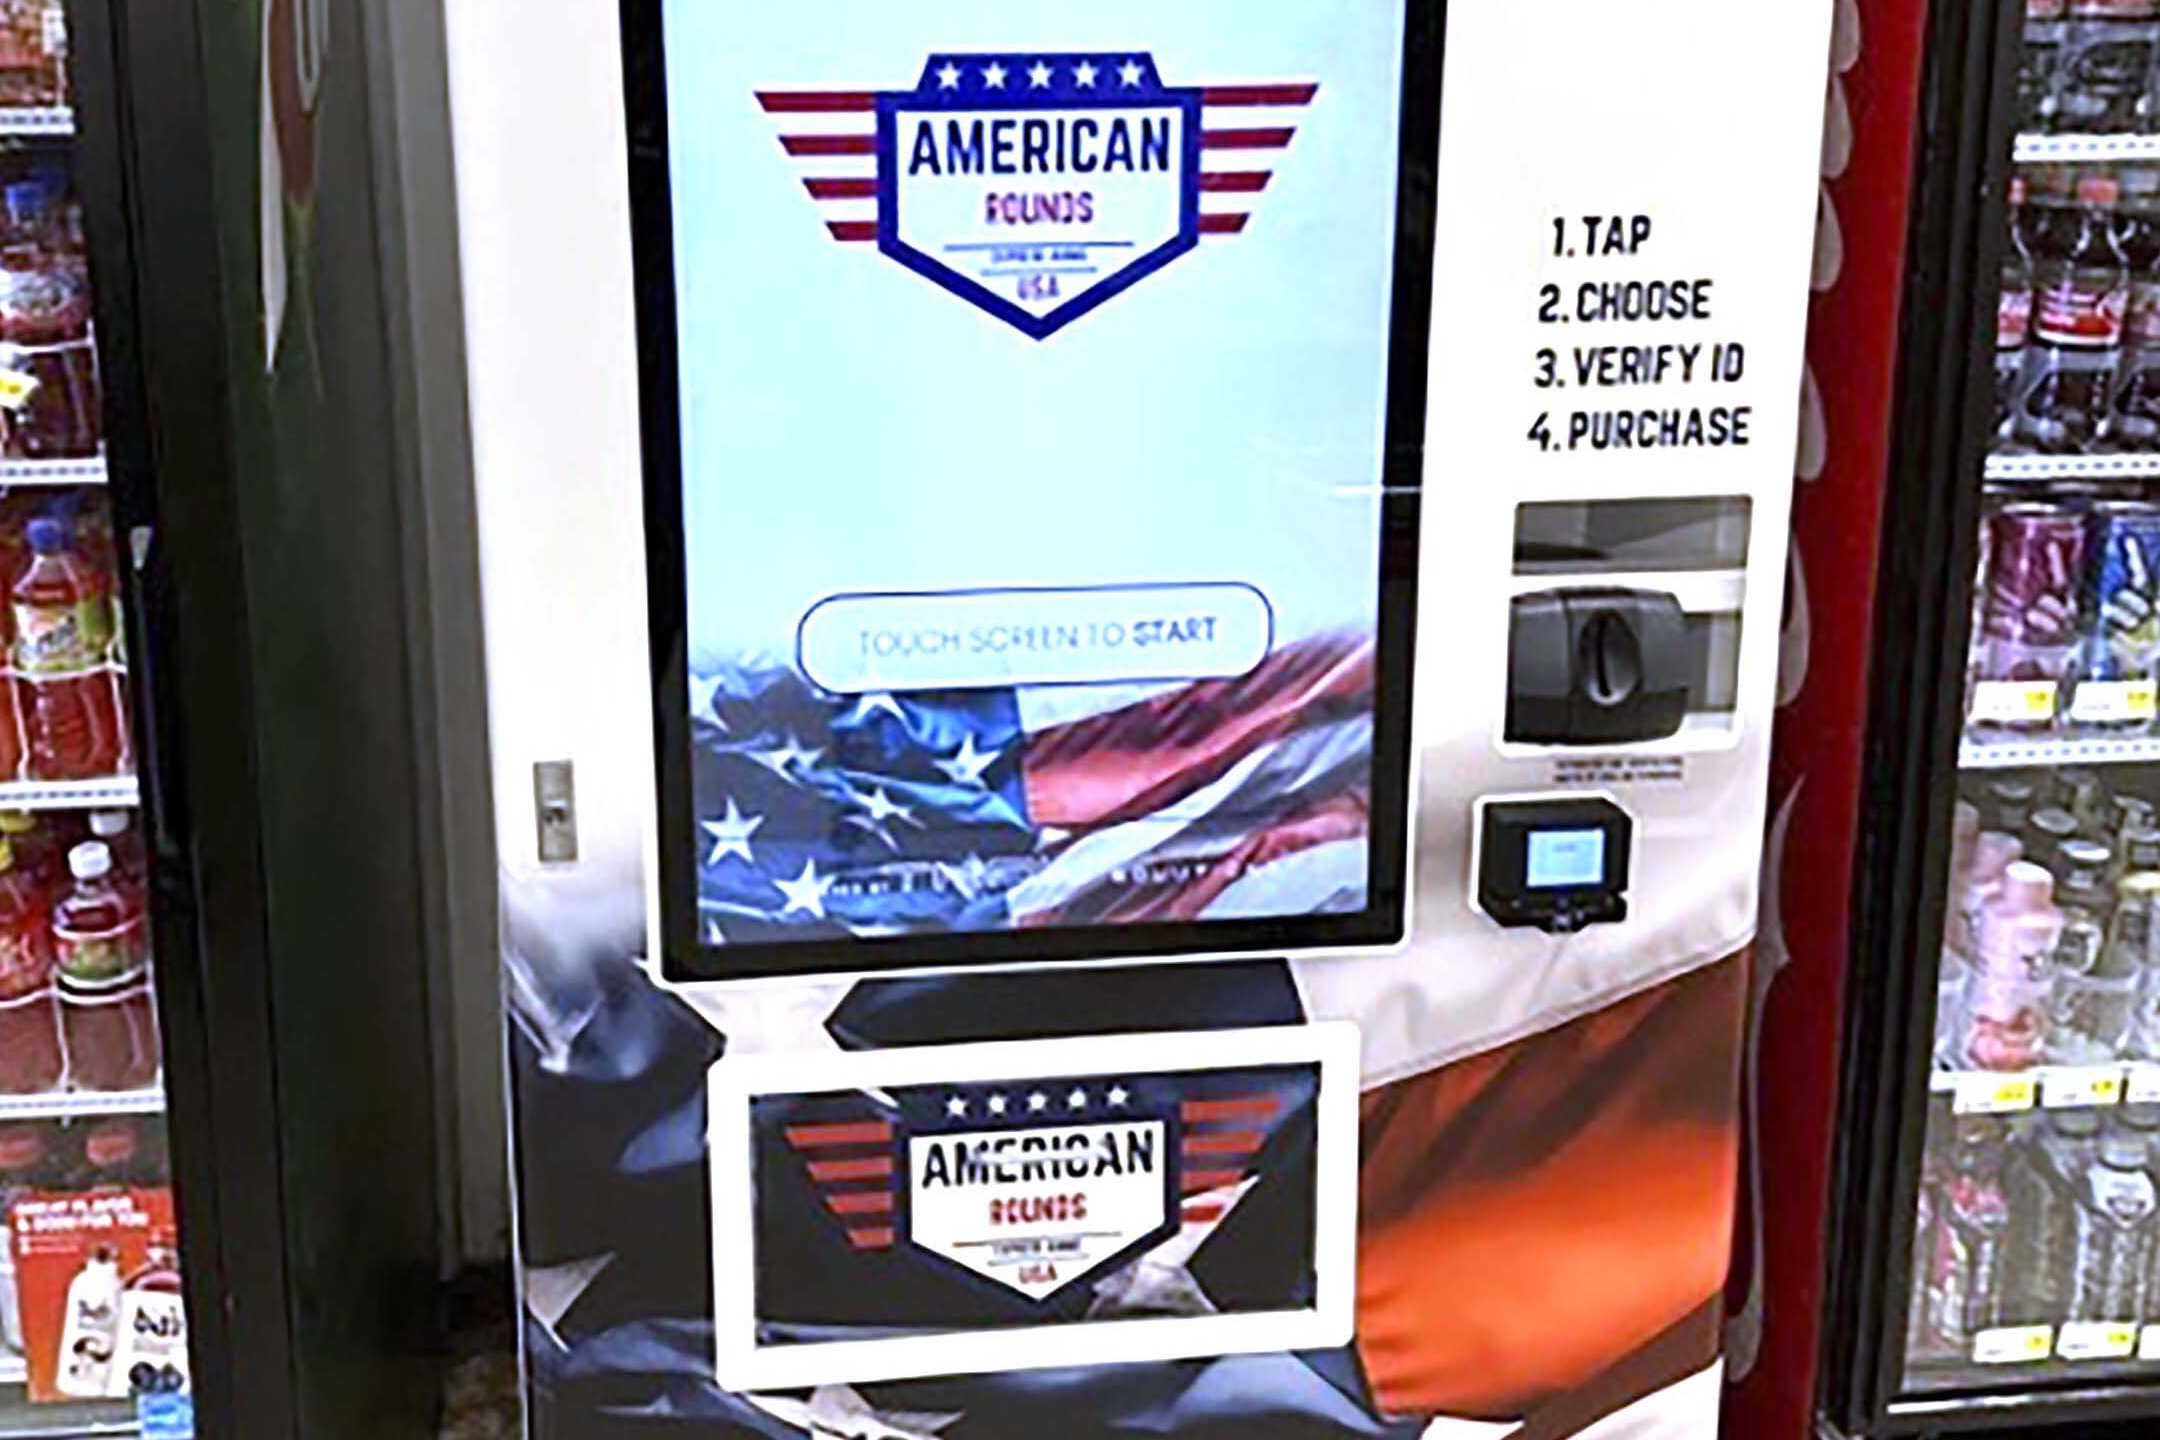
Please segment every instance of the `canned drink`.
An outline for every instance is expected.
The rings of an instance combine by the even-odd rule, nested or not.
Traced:
[[[1994,511],[1986,518],[1988,567],[1982,583],[1980,638],[1974,657],[1969,717],[1977,728],[2017,734],[2054,728],[2074,670],[2080,639],[2080,614],[2087,542],[2084,516],[2056,505],[2019,502]]]
[[[2027,667],[2017,662],[2015,647],[2053,648],[2073,643],[2078,630],[2080,585],[2087,542],[2082,517],[2059,506],[2041,503],[2020,503],[2006,506],[1989,517],[1989,570],[1985,586],[1985,629],[1991,644],[1991,658],[2008,658],[2007,673],[1991,673],[1991,679],[2024,678]]]
[[[2160,678],[2160,507],[2149,503],[2110,501],[2093,505],[2087,514],[2086,579],[2081,607],[2087,625],[2079,686],[2072,703],[2072,720],[2082,727],[2119,731],[2150,728],[2156,705],[2155,681]]]

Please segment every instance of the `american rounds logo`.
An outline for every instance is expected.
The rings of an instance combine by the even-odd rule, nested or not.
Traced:
[[[833,240],[867,245],[1038,340],[1049,336],[1210,238],[1241,235],[1318,86],[1310,81],[1196,86],[1166,86],[1150,54],[1128,52],[1084,54],[935,54],[911,91],[760,91],[757,102],[781,124],[780,144],[803,168],[803,182]]]

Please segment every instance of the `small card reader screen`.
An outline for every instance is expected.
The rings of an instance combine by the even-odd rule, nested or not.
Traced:
[[[1606,835],[1601,828],[1538,831],[1529,836],[1526,883],[1530,888],[1545,889],[1599,885],[1604,879]]]

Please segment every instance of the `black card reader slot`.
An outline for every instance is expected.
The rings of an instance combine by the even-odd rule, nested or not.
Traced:
[[[1589,746],[1657,740],[1678,733],[1688,714],[1691,690],[1699,687],[1701,667],[1686,615],[1677,598],[1668,593],[1609,587],[1555,589],[1518,596],[1512,601],[1505,739],[1516,743]]]

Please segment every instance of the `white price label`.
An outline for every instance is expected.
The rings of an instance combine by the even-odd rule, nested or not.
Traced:
[[[2005,1114],[2034,1109],[2038,1098],[2037,1078],[2030,1074],[1998,1074],[1990,1072],[1967,1072],[1957,1077],[1952,1108],[1959,1114]]]
[[[1975,721],[2012,724],[2032,724],[2050,722],[2055,715],[2059,685],[2053,680],[1979,682],[1974,688],[1970,718]]]
[[[2160,712],[2160,686],[2150,679],[2123,681],[2085,681],[2078,684],[2073,692],[2070,709],[2071,717],[2076,721],[2092,723],[2115,723],[2151,720]]]
[[[2125,1086],[2124,1073],[2119,1066],[2060,1069],[2048,1072],[2041,1083],[2041,1102],[2044,1108],[2060,1109],[2118,1105],[2122,1100]]]
[[[2140,1346],[2139,1326],[2131,1322],[2078,1322],[2065,1324],[2058,1334],[2055,1351],[2058,1358],[2068,1361],[2085,1361],[2129,1358]]]
[[[2010,1327],[1981,1331],[1975,1335],[1973,1354],[1975,1363],[1985,1365],[2032,1363],[2049,1359],[2053,1353],[2054,1332],[2051,1326]]]
[[[2160,1362],[2160,1325],[2148,1325],[2142,1330],[2138,1351],[2138,1359],[2143,1362]]]
[[[2133,1064],[2129,1069],[2125,1091],[2125,1103],[2136,1105],[2160,1104],[2160,1065],[2148,1063]]]

